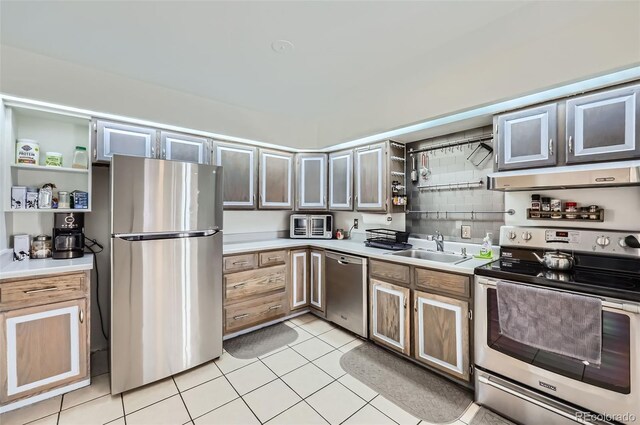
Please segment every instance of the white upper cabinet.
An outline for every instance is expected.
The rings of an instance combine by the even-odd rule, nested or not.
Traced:
[[[499,170],[505,170],[556,165],[557,161],[557,105],[555,103],[504,114],[497,117],[497,136],[498,146],[497,161]]]
[[[326,210],[327,206],[327,198],[326,194],[327,188],[327,154],[296,154],[297,183],[296,188],[297,209],[304,210]]]
[[[361,211],[378,211],[383,212],[387,210],[386,190],[385,190],[387,170],[386,163],[386,143],[382,143],[355,149],[355,172],[356,194],[356,210]]]
[[[639,97],[640,85],[636,85],[578,97],[567,100],[566,105],[566,126],[567,130],[566,139],[567,163],[577,163],[606,160],[622,160],[640,157],[640,133],[639,129],[640,113]]]
[[[229,144],[217,142],[215,145],[215,164],[223,167],[223,205],[225,209],[255,209],[256,205],[257,175],[257,149],[249,146],[234,144]]]
[[[329,210],[353,210],[352,196],[353,184],[353,150],[337,152],[329,154]]]
[[[137,126],[101,120],[96,120],[94,124],[95,131],[94,148],[94,162],[109,163],[114,154],[152,158],[156,157],[158,131],[153,128]]]
[[[161,151],[161,159],[184,161],[187,162],[193,162],[201,164],[210,164],[211,148],[207,138],[177,133],[162,131],[160,135]]]
[[[294,155],[291,153],[261,149],[259,151],[259,208],[264,209],[293,209],[293,175],[294,171],[293,167]]]

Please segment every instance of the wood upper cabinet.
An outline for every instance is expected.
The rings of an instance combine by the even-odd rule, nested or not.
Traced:
[[[158,133],[157,129],[101,120],[94,120],[93,157],[94,162],[105,163],[109,163],[114,154],[145,157],[152,158],[156,157]]]
[[[558,144],[557,131],[557,105],[555,103],[504,114],[498,116],[496,126],[498,146],[497,161],[499,170],[505,170],[555,165],[557,161]]]
[[[301,250],[292,250],[290,262],[291,266],[291,275],[289,292],[290,298],[290,309],[293,310],[309,306],[309,265],[309,254],[307,249],[303,249]]]
[[[215,142],[215,164],[223,167],[223,205],[225,209],[256,209],[257,174],[257,152],[256,148],[244,145]]]
[[[566,105],[566,139],[567,163],[579,163],[593,161],[630,159],[640,157],[640,85],[636,85],[568,99]]]
[[[296,191],[296,207],[300,210],[327,210],[327,155],[322,153],[318,154],[304,154],[296,154],[296,174],[297,178]]]
[[[410,294],[410,289],[374,279],[370,279],[370,337],[388,347],[407,355],[410,353],[410,314],[407,306]]]
[[[325,311],[325,281],[324,266],[325,262],[324,251],[314,250],[310,250],[310,303],[311,307],[323,312]]]
[[[352,194],[353,190],[353,150],[337,152],[329,154],[329,210],[353,210]]]
[[[259,165],[260,183],[259,208],[264,209],[293,209],[293,154],[284,152],[259,149]]]
[[[469,302],[419,291],[414,291],[414,356],[417,360],[455,377],[466,381],[470,380],[469,367],[470,362],[469,333]]]
[[[204,164],[211,164],[211,149],[209,140],[207,138],[171,132],[161,131],[160,136],[161,153],[160,158],[168,160],[174,160]]]
[[[386,150],[387,152],[386,143],[380,143],[361,148],[355,149],[355,188],[356,210],[360,211],[387,212],[387,199],[386,183],[387,171]]]
[[[88,378],[88,334],[89,324],[86,299],[81,299],[7,311],[0,314],[0,370],[2,378],[0,392],[0,404],[12,401]]]

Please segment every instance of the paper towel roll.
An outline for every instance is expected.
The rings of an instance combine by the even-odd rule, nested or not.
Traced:
[[[392,218],[391,214],[380,214],[362,213],[362,222],[365,224],[388,225],[392,224]]]

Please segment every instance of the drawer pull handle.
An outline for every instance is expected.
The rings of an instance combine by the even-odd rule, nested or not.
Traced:
[[[236,316],[233,317],[234,320],[238,320],[248,317],[249,315],[250,314],[246,313],[244,314],[243,314]]]
[[[80,309],[79,314],[79,319],[80,323],[84,323],[84,313],[82,309]]]
[[[50,286],[52,287],[48,287],[23,291],[26,294],[32,294],[46,292],[55,291],[59,290],[59,288],[55,286]]]
[[[281,308],[281,304],[277,305],[276,305],[269,307],[269,310],[275,310]]]
[[[240,283],[233,286],[234,289],[240,288],[246,285],[246,283]]]
[[[275,257],[268,257],[267,260],[270,261],[277,261],[281,260],[281,257],[277,256]]]
[[[249,263],[246,261],[237,261],[232,263],[234,265],[246,265]]]

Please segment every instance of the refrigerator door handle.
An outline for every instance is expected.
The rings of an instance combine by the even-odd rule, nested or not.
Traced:
[[[180,238],[201,237],[206,237],[214,235],[220,231],[218,228],[200,231],[174,232],[160,232],[138,233],[118,234],[114,234],[113,237],[129,241],[142,241],[147,240],[170,239]]]

